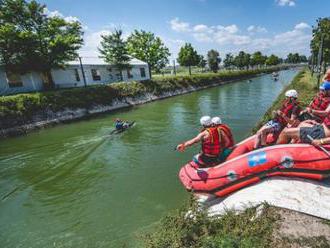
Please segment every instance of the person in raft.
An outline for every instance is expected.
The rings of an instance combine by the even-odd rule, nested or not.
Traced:
[[[202,149],[201,153],[194,157],[194,161],[202,167],[213,166],[223,161],[226,157],[225,153],[228,153],[227,156],[229,155],[229,151],[225,150],[233,146],[234,143],[232,134],[230,128],[226,125],[221,123],[221,118],[213,120],[217,122],[212,124],[212,120],[210,116],[204,116],[199,120],[203,128],[201,132],[194,138],[178,145],[176,149],[181,152],[184,152],[185,148],[197,143],[202,142]]]
[[[128,127],[128,123],[126,122],[125,122],[119,118],[116,118],[115,122],[115,126],[116,130],[117,130],[119,131],[124,129]]]
[[[273,134],[276,136],[288,125],[297,125],[297,118],[300,111],[299,102],[297,101],[298,95],[296,90],[292,89],[285,92],[285,96],[286,98],[282,104],[281,110],[273,111],[273,119],[269,121],[257,132],[255,140],[254,149],[257,149],[261,147],[266,145],[267,135],[269,134]]]
[[[330,143],[330,110],[329,112],[326,116],[322,124],[317,123],[315,124],[309,124],[309,126],[306,126],[294,128],[289,128],[283,131],[282,135],[281,135],[277,141],[277,144],[286,144],[292,139],[296,140],[300,140],[301,143],[311,143],[314,145],[321,145]],[[309,136],[313,139],[312,143],[311,141],[308,137]]]
[[[298,126],[300,127],[305,125],[305,123],[310,123],[309,119],[310,120],[314,120],[320,123],[323,122],[324,119],[328,111],[327,111],[330,105],[330,82],[326,81],[324,81],[321,85],[319,89],[320,89],[319,93],[314,97],[312,101],[306,109],[302,111],[301,112],[298,118],[298,119],[303,122]]]

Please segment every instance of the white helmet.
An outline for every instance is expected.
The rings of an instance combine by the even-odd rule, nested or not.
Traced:
[[[292,89],[293,90],[289,90],[285,92],[285,96],[288,97],[298,98],[298,94],[296,90]]]
[[[217,117],[213,117],[211,121],[212,121],[212,124],[218,125],[222,124],[222,121],[220,117],[216,116]]]
[[[212,125],[211,117],[209,116],[203,116],[202,118],[201,116],[200,123],[201,125],[207,127]]]

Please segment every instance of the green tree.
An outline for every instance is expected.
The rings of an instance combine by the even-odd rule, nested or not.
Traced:
[[[272,65],[276,65],[280,63],[280,60],[278,56],[277,58],[277,56],[273,54],[269,56],[266,61],[266,65],[270,66]]]
[[[249,69],[249,68],[251,61],[251,55],[249,53],[245,53],[244,56],[243,62],[245,67],[247,68],[245,69]]]
[[[224,66],[226,69],[230,69],[234,64],[234,57],[231,53],[227,53],[229,54],[226,54],[225,59],[223,61]]]
[[[250,65],[253,66],[257,66],[259,67],[265,64],[266,58],[267,60],[266,56],[262,55],[263,54],[259,51],[258,51],[254,53],[253,53],[251,58]]]
[[[220,55],[219,52],[213,49],[211,49],[207,54],[208,65],[211,71],[212,70],[215,74],[219,69],[219,65],[221,61]]]
[[[197,52],[192,46],[190,43],[184,43],[186,44],[182,47],[180,49],[178,56],[178,63],[182,66],[188,66],[189,68],[189,75],[191,75],[191,66],[197,66],[200,60],[200,58]]]
[[[154,70],[159,73],[161,69],[165,67],[168,62],[168,58],[170,55],[169,50],[164,44],[160,38],[155,36],[154,34],[150,32],[134,30],[134,32],[128,37],[127,42],[128,51],[130,55],[148,63],[149,69],[149,74],[151,79],[151,70]]]
[[[317,21],[317,25],[313,27],[313,31],[312,32],[313,34],[312,39],[310,44],[311,50],[312,55],[316,57],[318,54],[319,49],[322,37],[323,36],[324,37],[323,48],[323,54],[324,68],[326,67],[326,64],[330,63],[330,18],[319,18]]]
[[[102,58],[108,63],[114,66],[120,73],[121,80],[122,82],[123,78],[122,70],[129,69],[130,67],[130,63],[129,65],[130,58],[128,54],[128,50],[125,42],[122,37],[122,30],[114,30],[114,32],[108,35],[101,35],[102,40],[101,41],[101,48],[97,48],[101,54],[100,58]]]
[[[206,68],[205,67],[207,63],[207,61],[205,60],[203,55],[199,55],[199,60],[198,67],[202,68]]]
[[[37,71],[42,73],[44,82],[46,87],[53,87],[54,85],[51,73],[51,68],[64,68],[67,62],[76,59],[78,55],[77,51],[83,44],[81,24],[77,21],[69,22],[58,16],[50,17],[45,14],[46,6],[40,4],[33,0],[28,2],[24,0],[2,0],[0,3],[0,63],[5,65],[6,70],[23,73],[31,71]]]
[[[240,51],[238,55],[236,56],[235,56],[234,60],[234,64],[237,68],[242,69],[246,66],[246,53],[244,51]]]

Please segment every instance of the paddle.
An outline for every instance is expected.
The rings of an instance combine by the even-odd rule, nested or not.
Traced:
[[[317,145],[311,144],[319,148],[326,154],[327,154],[328,157],[330,157],[330,153],[322,146],[321,145]],[[307,138],[312,142],[315,140],[309,135],[307,135]]]

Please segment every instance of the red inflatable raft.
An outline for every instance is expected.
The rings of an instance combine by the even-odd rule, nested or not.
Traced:
[[[248,152],[253,144],[253,136],[237,145],[231,157],[236,156],[217,166],[209,168],[199,168],[195,162],[191,161],[182,168],[179,173],[179,178],[187,190],[197,193],[202,193],[211,194],[222,197],[249,185],[256,183],[267,177],[278,176],[299,177],[317,180],[321,180],[330,177],[330,160],[329,156],[319,149],[309,144],[294,144],[270,146],[259,150]],[[325,146],[325,148],[330,151],[330,145]]]

